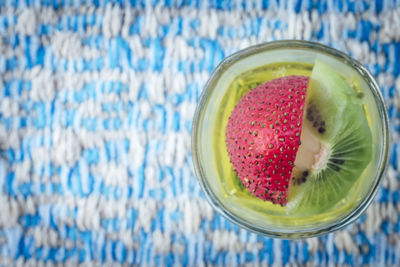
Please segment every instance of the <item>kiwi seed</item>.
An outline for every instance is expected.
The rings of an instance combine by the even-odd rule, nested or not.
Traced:
[[[338,164],[342,165],[343,163],[344,165],[344,160],[340,159],[332,159],[332,162]]]
[[[339,172],[341,169],[339,166],[331,164],[332,163],[329,164],[328,162],[328,167],[329,167],[333,170],[337,172]]]

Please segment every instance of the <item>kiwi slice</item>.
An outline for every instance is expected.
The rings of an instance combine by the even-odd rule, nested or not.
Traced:
[[[330,67],[316,60],[313,70],[308,90],[301,139],[302,143],[297,154],[289,192],[288,212],[292,212],[304,214],[315,214],[329,209],[343,200],[371,160],[372,148],[372,136],[361,101],[358,95],[341,76]]]

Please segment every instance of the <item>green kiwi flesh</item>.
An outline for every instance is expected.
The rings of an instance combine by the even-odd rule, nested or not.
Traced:
[[[303,132],[311,133],[320,143],[325,156],[322,166],[295,171],[293,175],[289,189],[289,201],[287,205],[288,212],[302,213],[302,215],[319,213],[329,209],[343,200],[369,163],[371,159],[372,149],[372,136],[362,104],[357,95],[345,80],[332,68],[316,60],[310,79],[307,95],[303,126]],[[304,127],[309,127],[305,132]]]

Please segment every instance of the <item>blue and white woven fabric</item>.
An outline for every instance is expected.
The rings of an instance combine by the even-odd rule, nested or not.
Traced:
[[[400,199],[399,156],[400,22],[400,2],[395,0],[335,1],[322,2],[309,0],[220,1],[140,0],[120,1],[98,0],[89,1],[67,0],[1,0],[0,5],[0,266],[267,266],[362,266],[400,266]],[[345,229],[323,237],[297,241],[276,240],[253,234],[239,228],[215,213],[205,200],[193,171],[190,147],[191,121],[200,93],[213,68],[226,56],[250,45],[278,39],[302,39],[319,41],[350,54],[361,61],[376,76],[384,96],[390,116],[393,141],[390,164],[386,178],[374,202],[358,221]]]

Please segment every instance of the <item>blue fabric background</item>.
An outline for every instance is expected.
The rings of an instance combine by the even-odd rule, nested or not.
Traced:
[[[153,266],[305,266],[365,265],[376,266],[400,266],[399,138],[400,40],[400,1],[309,1],[303,0],[229,1],[182,1],[166,0],[132,1],[18,0],[3,0],[0,6],[0,266],[122,266],[130,265]],[[198,98],[211,71],[225,56],[250,45],[278,39],[302,39],[319,41],[348,53],[361,61],[377,78],[389,111],[393,141],[388,173],[374,202],[363,216],[354,224],[341,231],[319,238],[295,241],[275,240],[247,232],[230,223],[213,211],[205,200],[193,171],[190,147],[191,120]]]

